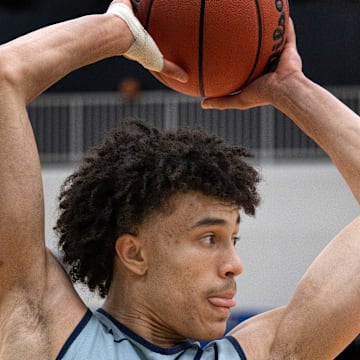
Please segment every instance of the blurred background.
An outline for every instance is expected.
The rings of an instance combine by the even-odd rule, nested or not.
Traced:
[[[261,172],[264,180],[260,188],[263,200],[255,219],[242,217],[240,251],[246,269],[238,282],[237,306],[232,320],[287,303],[303,273],[319,252],[336,233],[359,213],[359,208],[343,180],[324,153],[281,114],[269,107],[247,111],[201,111],[198,99],[181,95],[167,89],[139,65],[122,58],[111,58],[77,71],[62,80],[28,107],[42,160],[47,212],[46,225],[48,245],[56,251],[56,240],[52,231],[56,214],[56,200],[60,185],[76,166],[83,153],[92,145],[101,141],[105,133],[126,116],[142,118],[161,128],[175,128],[179,126],[200,126],[223,137],[228,141],[249,147],[254,154],[253,163]],[[360,113],[360,0],[290,0],[291,13],[297,30],[298,46],[303,59],[304,71],[311,79],[326,87],[355,111]],[[43,26],[82,15],[105,12],[109,2],[101,0],[0,0],[0,39],[2,43]],[[93,308],[102,303],[81,288],[80,293]]]

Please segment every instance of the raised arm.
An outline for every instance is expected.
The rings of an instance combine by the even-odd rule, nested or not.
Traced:
[[[247,356],[247,360],[332,360],[346,348],[360,332],[360,283],[359,279],[360,265],[359,257],[360,251],[360,217],[358,217],[333,239],[312,264],[300,282],[290,303],[285,307],[263,313],[240,324],[229,333],[237,339],[243,348]]]
[[[131,12],[129,0],[116,0],[111,6],[108,14],[91,15],[43,28],[0,46],[0,234],[0,318],[3,311],[2,302],[8,294],[16,288],[30,288],[34,292],[45,287],[47,260],[44,238],[43,194],[39,158],[26,108],[26,104],[73,70],[109,57],[125,54],[154,70],[162,71],[164,75],[186,79],[186,75],[182,69],[164,59],[150,37],[139,27]]]
[[[272,105],[286,115],[327,153],[344,177],[358,202],[360,203],[360,117],[326,90],[308,79],[302,72],[301,59],[296,49],[296,41],[292,21],[290,25],[288,40],[276,71],[266,75],[253,82],[238,95],[219,98],[205,99],[203,103],[203,108],[213,108],[224,109],[228,108],[245,109],[263,105]]]
[[[30,276],[33,283],[36,278],[31,269],[45,269],[45,257],[42,184],[37,150],[26,110],[26,104],[54,83],[73,70],[85,65],[110,56],[120,55],[128,49],[134,40],[126,24],[118,17],[109,14],[89,16],[44,28],[0,46],[0,219],[0,282],[2,290],[0,296],[5,295],[7,288],[14,288],[17,283],[27,281]]]
[[[0,46],[0,353],[0,357],[8,359],[31,358],[47,358],[53,354],[54,358],[64,339],[68,336],[84,310],[79,301],[68,281],[53,258],[47,254],[44,239],[44,217],[43,194],[40,164],[36,145],[26,109],[26,104],[70,72],[91,63],[113,56],[125,54],[145,65],[172,77],[186,79],[184,71],[174,64],[164,60],[155,45],[142,29],[138,27],[130,9],[114,6],[110,13],[87,16],[43,28]],[[113,4],[130,6],[130,0],[116,0]],[[60,306],[67,306],[60,318],[55,320]],[[42,352],[40,347],[45,345],[52,347],[52,351],[46,349]],[[32,345],[26,346],[27,339]],[[17,333],[21,327],[21,336]],[[45,338],[39,340],[37,335]]]
[[[360,282],[359,278],[360,266],[359,256],[360,252],[360,217],[358,217],[337,236],[328,245],[313,263],[306,273],[298,286],[290,303],[285,310],[282,318],[278,326],[270,352],[272,360],[288,358],[301,359],[332,360],[360,333]]]
[[[357,218],[333,239],[308,270],[298,286],[293,298],[287,307],[252,319],[235,329],[232,333],[244,347],[249,360],[278,360],[282,359],[307,360],[331,360],[351,342],[360,331],[360,218]],[[331,94],[304,76],[301,69],[301,60],[296,49],[294,29],[291,22],[287,44],[275,72],[265,75],[252,83],[238,95],[204,100],[203,108],[231,108],[246,109],[252,107],[271,104],[286,115],[325,150],[346,180],[356,199],[360,203],[360,117]]]

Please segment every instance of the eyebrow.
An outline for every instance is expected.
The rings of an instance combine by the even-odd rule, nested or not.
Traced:
[[[218,225],[226,225],[228,222],[225,220],[221,218],[210,217],[206,217],[196,222],[192,227],[193,228],[205,226]],[[236,222],[236,224],[239,224],[240,222],[240,215],[238,215]]]

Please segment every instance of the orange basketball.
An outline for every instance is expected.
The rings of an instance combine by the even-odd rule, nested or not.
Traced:
[[[132,0],[135,14],[146,29],[152,36],[166,58],[182,66],[189,73],[189,80],[185,85],[154,73],[152,74],[170,88],[189,95],[210,97],[226,95],[237,91],[271,67],[278,57],[284,45],[286,37],[289,17],[289,6],[287,0]]]

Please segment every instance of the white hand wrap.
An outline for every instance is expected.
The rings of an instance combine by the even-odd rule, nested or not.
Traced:
[[[112,3],[106,13],[114,14],[118,16],[126,22],[135,39],[134,43],[124,55],[128,58],[138,62],[147,69],[158,72],[162,70],[164,62],[163,56],[158,47],[152,38],[132,12],[129,7],[122,3]]]

